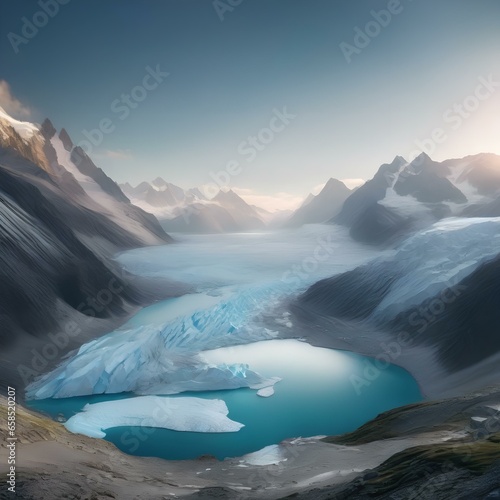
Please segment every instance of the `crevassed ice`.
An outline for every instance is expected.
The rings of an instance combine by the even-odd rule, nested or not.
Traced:
[[[272,286],[253,287],[237,291],[214,306],[179,317],[163,325],[152,324],[116,331],[83,345],[76,354],[54,370],[28,386],[26,394],[29,399],[60,398],[81,395],[126,392],[130,391],[142,394],[169,394],[191,390],[196,391],[226,389],[244,387],[261,388],[271,386],[279,380],[275,378],[264,378],[244,364],[208,364],[197,355],[201,351],[273,338],[273,332],[259,325],[255,319],[256,315],[269,309],[277,298],[278,285]]]
[[[392,285],[390,291],[381,302],[374,313],[375,317],[391,317],[402,311],[419,304],[424,300],[437,294],[446,288],[455,285],[472,272],[482,263],[496,256],[500,245],[500,218],[452,218],[438,222],[428,229],[415,234],[403,242],[394,256],[389,259],[393,264],[393,271],[397,278]],[[373,265],[373,272],[377,272],[377,267]]]

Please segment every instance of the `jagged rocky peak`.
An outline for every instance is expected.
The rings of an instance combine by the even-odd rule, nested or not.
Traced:
[[[162,177],[158,176],[158,177],[154,179],[151,183],[153,185],[159,187],[167,186],[168,184]]]
[[[22,157],[39,166],[46,172],[54,175],[54,171],[45,153],[45,149],[46,139],[42,134],[38,125],[30,122],[20,121],[15,119],[9,115],[0,106],[0,147],[12,150]],[[49,121],[46,126],[49,131],[51,125]]]
[[[238,203],[242,203],[246,205],[248,205],[240,196],[231,189],[221,189],[213,199],[214,201],[227,202]]]
[[[74,146],[74,145],[69,135],[66,130],[63,127],[59,133],[59,137],[66,151],[71,152]]]
[[[343,182],[335,178],[330,178],[325,185],[322,190],[318,195],[318,196],[327,194],[332,195],[343,193],[350,193],[351,191]]]
[[[443,170],[440,164],[433,161],[426,153],[422,153],[400,173],[394,186],[394,190],[398,195],[403,196],[411,195],[419,201],[425,203],[432,203],[451,202],[461,204],[467,202],[467,197],[443,175]]]
[[[46,117],[40,128],[40,131],[43,136],[46,140],[50,140],[57,132],[51,121],[47,118]]]
[[[117,201],[129,203],[129,199],[125,196],[119,187],[118,184],[105,174],[102,169],[98,168],[80,146],[75,146],[71,152],[71,160],[76,166],[81,173],[91,178],[101,187],[103,191],[114,197]]]

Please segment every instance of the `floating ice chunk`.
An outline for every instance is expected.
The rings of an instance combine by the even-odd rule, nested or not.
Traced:
[[[272,386],[268,387],[266,387],[257,391],[257,395],[262,397],[266,397],[266,398],[271,396],[274,395],[274,387]]]
[[[256,466],[274,465],[287,460],[288,459],[283,456],[283,452],[279,445],[270,445],[260,450],[243,456],[241,462],[243,464],[258,465]]]
[[[82,434],[91,437],[102,438],[106,436],[105,429],[122,426],[137,426],[163,428],[179,431],[210,433],[237,432],[245,425],[227,418],[228,409],[224,401],[215,399],[211,400],[191,397],[175,398],[152,396],[137,397],[86,405],[81,412],[70,418],[64,425],[70,432]]]

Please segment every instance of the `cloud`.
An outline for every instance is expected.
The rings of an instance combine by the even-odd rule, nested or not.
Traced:
[[[11,91],[10,86],[6,80],[0,80],[0,105],[6,112],[6,113],[15,117],[27,117],[31,115],[31,111],[28,107],[24,105],[17,99],[13,95]]]
[[[366,182],[364,179],[358,178],[347,178],[349,179],[344,179],[340,180],[350,189],[353,189],[360,186]]]
[[[93,155],[98,158],[103,158],[117,160],[129,160],[133,159],[133,156],[131,150],[106,150]]]
[[[253,189],[233,187],[231,189],[248,203],[272,212],[278,210],[294,210],[302,203],[303,199],[302,197],[293,195],[286,192],[278,192],[270,195],[266,195],[255,193]]]
[[[311,189],[311,193],[316,196],[324,187],[326,183],[323,183],[316,186]]]

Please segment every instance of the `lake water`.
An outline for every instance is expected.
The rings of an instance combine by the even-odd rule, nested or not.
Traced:
[[[124,452],[142,456],[152,456],[170,459],[189,459],[208,454],[221,458],[239,456],[292,437],[338,434],[351,431],[382,412],[395,407],[419,401],[421,397],[417,384],[408,372],[394,365],[379,372],[377,377],[366,386],[355,387],[353,376],[366,380],[367,367],[374,368],[369,359],[352,353],[313,347],[308,344],[293,340],[275,340],[240,346],[220,349],[206,353],[208,361],[248,362],[252,368],[267,376],[278,376],[283,379],[275,385],[275,394],[267,398],[257,396],[255,390],[245,389],[185,393],[168,397],[194,396],[203,398],[224,400],[229,410],[229,418],[246,425],[237,433],[196,433],[137,427],[118,427],[106,430],[106,439],[112,442]],[[82,409],[85,404],[130,397],[130,394],[122,394],[33,401],[29,404],[33,408],[48,413],[55,418],[61,414],[67,419]]]
[[[99,383],[113,378],[104,372],[109,360],[120,346],[131,345],[130,354],[119,352],[131,370],[121,378],[126,383],[141,375],[143,382],[154,363],[154,357],[167,358],[181,345],[184,354],[192,345],[193,356],[200,352],[206,364],[245,363],[253,370],[267,377],[280,377],[273,396],[265,398],[256,395],[256,391],[248,388],[219,391],[194,392],[164,397],[194,397],[224,400],[229,410],[228,418],[246,425],[239,432],[221,433],[179,432],[165,429],[140,427],[116,427],[105,430],[107,439],[126,453],[170,459],[189,459],[208,454],[220,458],[240,456],[289,438],[339,434],[353,430],[382,412],[395,407],[419,401],[421,397],[417,384],[408,372],[393,365],[373,375],[373,366],[368,358],[350,352],[318,348],[297,340],[270,340],[262,325],[254,320],[255,313],[269,307],[271,297],[276,301],[299,292],[319,279],[355,267],[381,253],[353,243],[344,230],[321,227],[308,227],[298,232],[255,235],[186,236],[176,245],[135,250],[120,255],[118,261],[132,272],[148,276],[166,276],[194,286],[197,293],[158,303],[142,310],[123,327],[79,354],[90,357],[78,365],[80,371],[87,369],[89,380],[104,374]],[[118,394],[92,395],[70,398],[34,400],[28,405],[56,418],[61,415],[68,419],[87,404],[133,397],[131,392]],[[66,382],[65,390],[72,394],[88,376],[80,374],[80,378]],[[333,241],[327,247],[329,258],[314,262],[318,247],[324,248],[329,239]],[[251,334],[253,343],[242,345],[241,339]],[[183,342],[171,341],[172,333]],[[213,350],[214,345],[228,346]],[[279,318],[282,325],[286,318]]]

